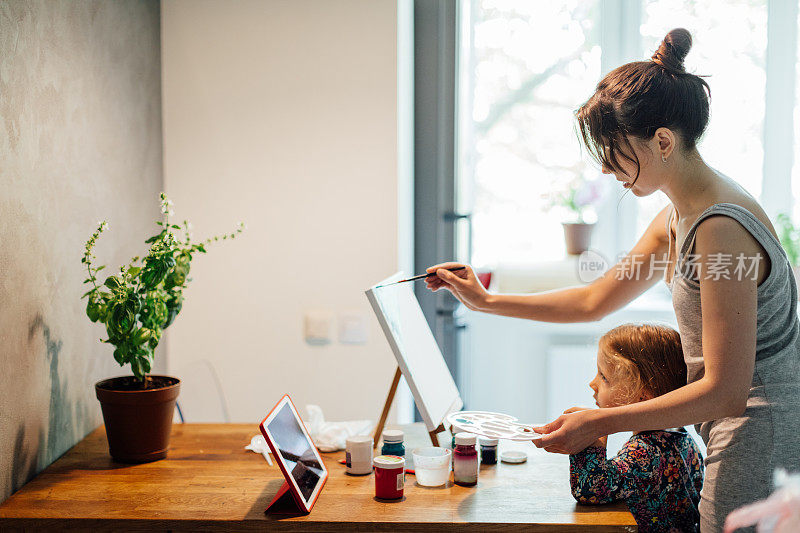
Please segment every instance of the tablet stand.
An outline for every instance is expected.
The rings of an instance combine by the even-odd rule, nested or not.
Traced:
[[[284,480],[283,484],[275,496],[265,510],[265,513],[282,514],[303,515],[307,514],[305,510],[301,509],[295,500],[290,490],[289,483]]]
[[[385,404],[373,437],[373,448],[377,448],[378,443],[382,434],[389,411],[393,402],[402,373],[400,367],[398,366],[394,375]],[[429,432],[429,436],[433,446],[437,447],[440,445],[438,441],[438,433],[447,431],[441,423],[437,428]]]

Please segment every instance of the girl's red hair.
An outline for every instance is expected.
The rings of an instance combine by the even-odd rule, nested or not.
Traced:
[[[659,396],[686,385],[687,381],[687,372],[679,333],[669,326],[654,324],[625,324],[611,330],[601,337],[599,344],[599,352],[611,370],[615,383],[614,393],[615,399],[619,404],[627,404]]]

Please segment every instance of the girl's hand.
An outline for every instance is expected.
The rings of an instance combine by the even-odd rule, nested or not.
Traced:
[[[579,409],[575,411],[562,415],[554,421],[543,426],[533,428],[536,432],[545,435],[540,439],[532,440],[538,448],[543,448],[547,451],[554,453],[573,454],[583,450],[599,440],[601,434],[596,427],[598,409]]]
[[[425,270],[429,273],[434,273],[438,275],[425,278],[427,287],[434,292],[442,288],[449,291],[470,310],[486,310],[489,295],[470,267],[459,263],[448,262],[432,266]],[[465,266],[464,270],[452,272],[446,269]]]

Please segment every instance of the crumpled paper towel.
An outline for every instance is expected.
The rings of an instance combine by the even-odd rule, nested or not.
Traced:
[[[374,425],[371,420],[363,420],[336,422],[326,422],[321,408],[317,405],[307,405],[305,422],[313,440],[318,449],[323,452],[332,452],[345,449],[347,437],[357,435],[369,435]]]
[[[245,449],[250,450],[254,452],[262,454],[269,465],[269,467],[273,465],[272,461],[270,457],[270,450],[266,441],[263,435],[259,434],[252,437],[249,445],[245,446]]]

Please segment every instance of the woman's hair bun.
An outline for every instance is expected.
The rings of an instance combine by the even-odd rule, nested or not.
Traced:
[[[690,32],[683,28],[677,28],[672,30],[666,35],[658,49],[652,56],[652,61],[667,70],[677,73],[685,73],[684,60],[692,45],[692,38]]]

